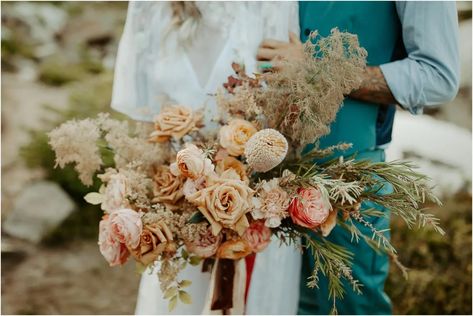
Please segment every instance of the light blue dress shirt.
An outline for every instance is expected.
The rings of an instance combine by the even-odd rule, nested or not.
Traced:
[[[402,27],[403,42],[408,56],[404,59],[384,64],[380,66],[389,87],[398,103],[404,108],[415,114],[421,114],[423,107],[434,106],[448,102],[456,96],[459,85],[460,72],[458,40],[459,35],[456,5],[454,1],[433,2],[429,1],[396,1],[396,8]]]

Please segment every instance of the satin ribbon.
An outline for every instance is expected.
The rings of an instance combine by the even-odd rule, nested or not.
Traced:
[[[205,306],[202,314],[223,315],[243,315],[245,311],[246,270],[244,259],[237,260],[221,259],[217,259],[214,264],[211,275],[209,291],[208,292]]]

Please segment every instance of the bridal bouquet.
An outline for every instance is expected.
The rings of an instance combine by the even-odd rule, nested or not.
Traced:
[[[345,95],[360,85],[360,75],[365,66],[366,51],[358,45],[357,36],[333,30],[330,36],[318,39],[317,44],[305,43],[305,60],[287,61],[281,71],[253,76],[245,74],[243,66],[233,64],[234,73],[214,97],[222,113],[214,122],[216,129],[206,128],[202,112],[192,110],[184,105],[167,104],[154,119],[154,124],[137,124],[133,130],[127,122],[112,120],[105,113],[93,119],[68,122],[50,132],[50,143],[55,151],[58,166],[73,162],[84,184],[91,184],[96,173],[103,184],[100,191],[88,193],[84,199],[93,204],[100,204],[104,214],[100,224],[98,245],[102,254],[111,266],[120,265],[133,258],[142,272],[148,267],[156,269],[161,288],[172,310],[178,302],[191,303],[191,298],[185,289],[191,281],[179,279],[179,272],[188,265],[203,264],[204,269],[213,270],[210,310],[229,310],[237,308],[236,293],[245,290],[235,285],[241,274],[236,270],[242,258],[265,250],[273,235],[283,243],[309,248],[315,259],[315,268],[307,286],[317,287],[318,274],[323,273],[330,281],[330,299],[336,300],[344,295],[343,278],[357,291],[361,292],[361,284],[352,276],[351,261],[357,255],[325,239],[336,225],[349,230],[355,243],[362,239],[377,249],[388,252],[395,258],[396,251],[384,233],[372,225],[368,218],[386,216],[382,209],[390,209],[393,215],[402,217],[409,227],[429,225],[442,234],[437,219],[420,208],[427,201],[440,203],[432,193],[425,176],[416,172],[409,162],[372,162],[364,160],[333,158],[334,152],[348,149],[351,144],[341,144],[328,148],[304,151],[305,146],[327,134]],[[375,202],[380,208],[365,209],[359,206],[366,201]],[[371,233],[368,237],[359,230],[360,225],[368,227]],[[223,275],[234,282],[219,282]]]

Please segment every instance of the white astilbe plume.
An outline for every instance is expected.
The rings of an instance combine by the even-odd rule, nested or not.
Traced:
[[[97,144],[101,134],[99,129],[93,120],[89,119],[79,121],[75,120],[69,121],[56,128],[49,133],[49,143],[56,154],[56,165],[62,168],[69,163],[75,163],[75,170],[79,173],[79,177],[82,182],[88,186],[93,184],[93,175],[101,168],[102,162],[101,156]]]
[[[164,154],[163,146],[158,144],[148,142],[145,138],[138,137],[131,135],[131,134],[128,122],[111,119],[108,114],[100,113],[97,119],[97,122],[100,127],[105,133],[105,140],[114,152],[115,167],[122,168],[126,166],[130,163],[134,163],[138,162],[145,168],[150,167],[154,164],[158,164],[162,163]]]

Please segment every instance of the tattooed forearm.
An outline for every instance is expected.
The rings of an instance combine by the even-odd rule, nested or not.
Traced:
[[[396,104],[397,102],[394,97],[389,88],[382,72],[379,67],[367,67],[365,72],[363,81],[360,88],[349,95],[351,98],[372,103],[389,105],[390,104]]]

